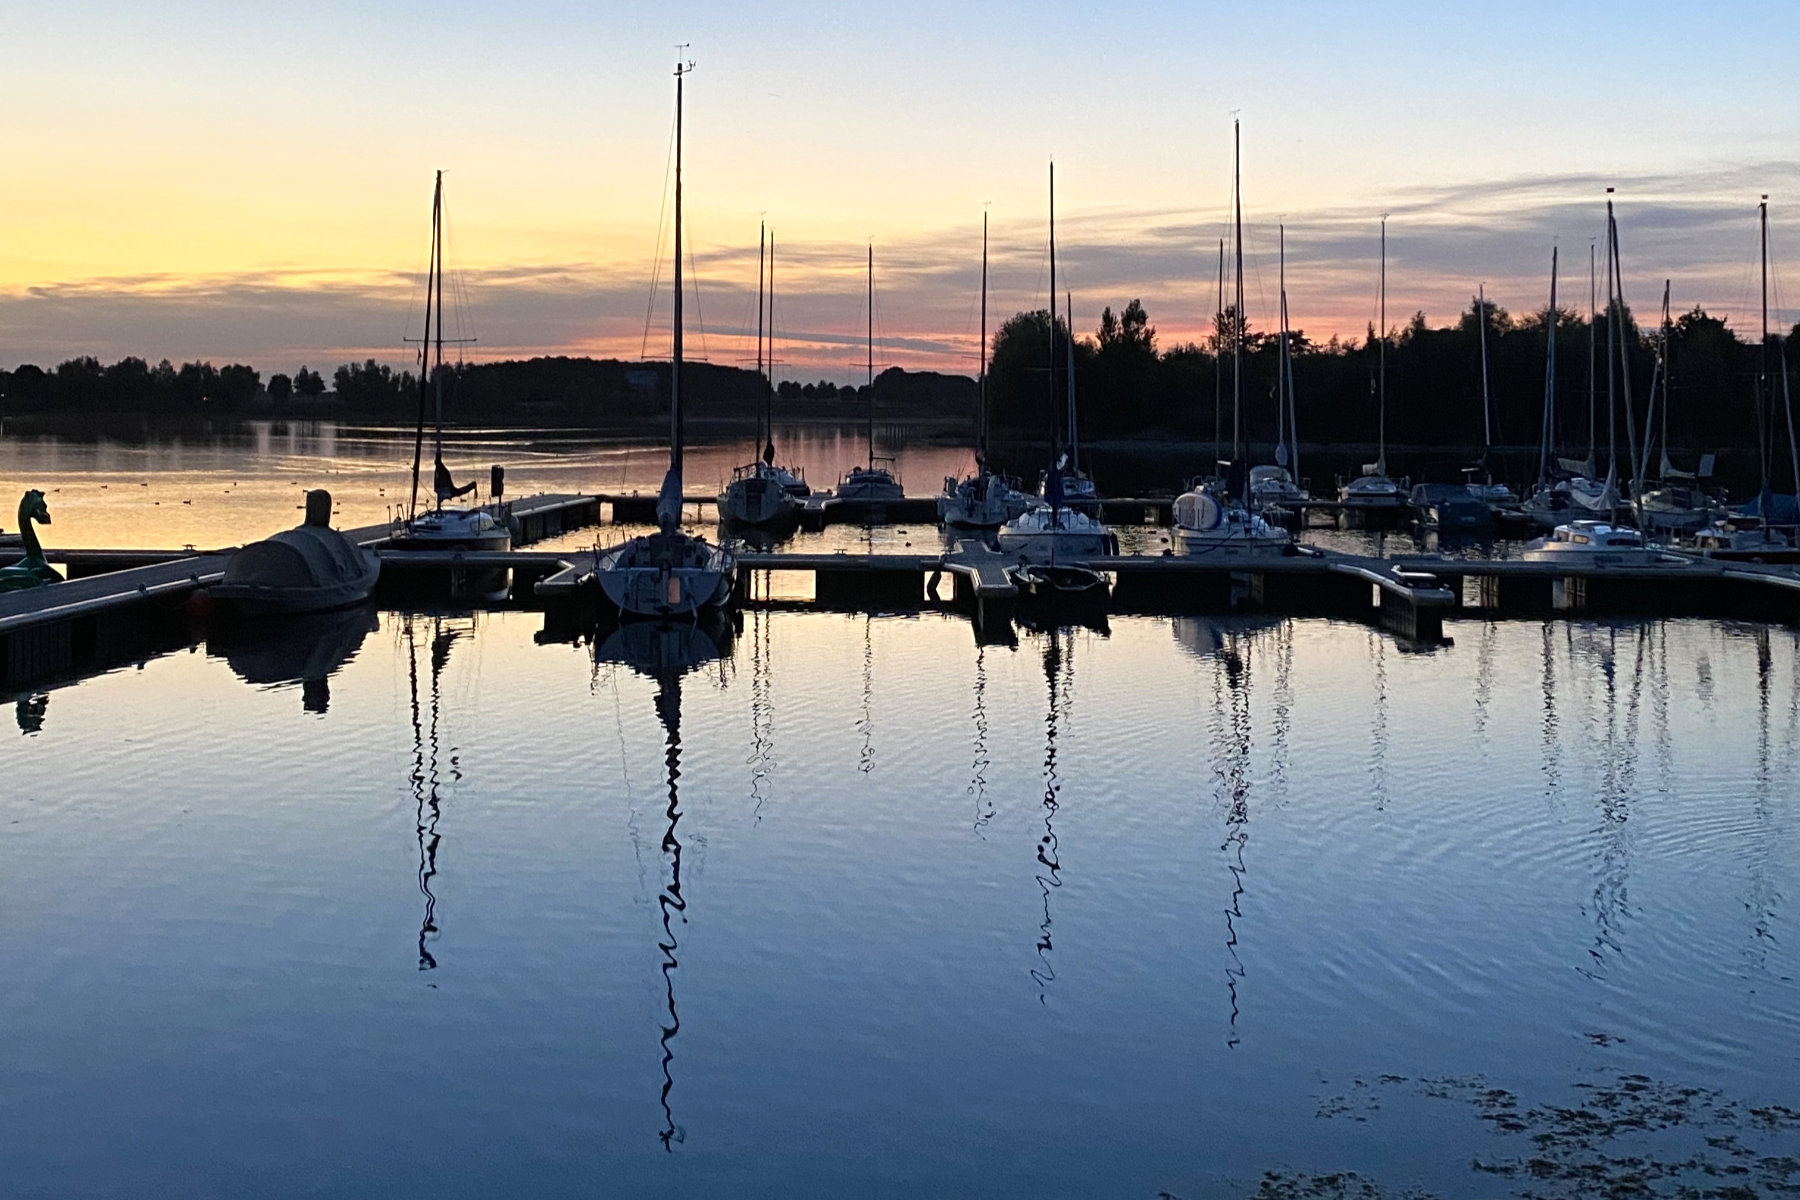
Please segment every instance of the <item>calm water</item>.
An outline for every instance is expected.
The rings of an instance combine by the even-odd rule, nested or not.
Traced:
[[[349,528],[381,523],[404,509],[410,489],[412,431],[314,422],[255,421],[221,425],[206,432],[150,425],[94,437],[8,431],[0,439],[0,528],[16,532],[11,497],[32,486],[45,491],[55,524],[39,531],[48,548],[212,548],[242,544],[299,522],[305,489],[324,486],[333,492],[338,526]],[[667,446],[597,438],[587,431],[456,431],[445,452],[459,483],[478,479],[485,493],[488,464],[506,465],[509,496],[549,492],[656,492],[667,465]],[[909,495],[934,496],[946,475],[963,476],[974,469],[971,449],[924,440],[913,430],[894,425],[877,429],[877,453],[892,457]],[[776,430],[782,463],[800,468],[816,487],[831,488],[843,470],[867,458],[862,428],[809,425]],[[938,546],[941,536],[933,525],[864,528],[839,526],[789,539],[789,549],[814,552],[835,549],[918,550]],[[686,491],[700,494],[718,490],[753,452],[746,441],[702,438],[687,451]],[[1311,544],[1357,553],[1399,555],[1440,549],[1407,533],[1374,534],[1313,529],[1302,535]],[[1166,529],[1122,525],[1118,530],[1123,551],[1157,553],[1169,546]],[[616,541],[636,529],[608,526],[572,533],[536,548],[571,549]],[[1458,555],[1507,556],[1516,548],[1504,543],[1453,548]],[[692,531],[712,536],[712,523],[691,509]],[[1107,489],[1130,492],[1128,480]]]
[[[556,641],[538,616],[352,616],[279,641],[213,642],[19,702],[0,762],[0,1192],[8,1195],[1319,1196],[1579,1196],[1634,1178],[1653,1196],[1734,1180],[1765,1194],[1800,1171],[1800,956],[1792,912],[1800,882],[1800,678],[1795,632],[1706,622],[1457,624],[1455,645],[1419,653],[1365,627],[1312,620],[1136,619],[978,650],[965,623],[793,612],[750,613],[726,655],[682,673],[642,645]]]

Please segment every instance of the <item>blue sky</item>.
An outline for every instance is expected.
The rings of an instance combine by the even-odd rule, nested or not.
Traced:
[[[1166,342],[1199,335],[1212,313],[1216,241],[1226,227],[1232,113],[1242,117],[1251,320],[1273,315],[1275,222],[1289,224],[1289,291],[1296,322],[1316,336],[1361,332],[1373,312],[1376,220],[1390,211],[1390,316],[1448,320],[1479,283],[1515,310],[1541,305],[1551,241],[1582,263],[1615,182],[1631,299],[1646,310],[1672,276],[1677,305],[1744,314],[1758,194],[1770,191],[1778,260],[1800,215],[1800,95],[1791,87],[1800,40],[1792,14],[1775,4],[1458,6],[1298,4],[1251,6],[552,4],[15,4],[0,8],[8,61],[0,89],[0,363],[95,354],[249,359],[271,370],[371,353],[400,362],[435,168],[447,168],[455,244],[483,357],[556,350],[633,354],[642,346],[670,129],[674,43],[689,42],[688,208],[709,355],[735,362],[753,302],[756,222],[766,213],[782,244],[783,369],[804,377],[847,377],[858,357],[863,246],[875,241],[884,362],[973,369],[981,212],[994,219],[993,320],[1044,301],[1044,163],[1058,159],[1060,263],[1084,328],[1103,306],[1141,297]],[[649,341],[666,345],[666,303]]]

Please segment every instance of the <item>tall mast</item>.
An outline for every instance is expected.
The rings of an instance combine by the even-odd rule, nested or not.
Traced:
[[[1618,340],[1620,367],[1621,398],[1626,419],[1627,447],[1631,462],[1636,460],[1636,435],[1630,372],[1629,342],[1622,327]],[[1608,204],[1608,236],[1618,313],[1622,316],[1624,309],[1622,271],[1616,223],[1610,198]],[[1631,506],[1634,516],[1641,528],[1640,497],[1640,480],[1633,480],[1631,488]]]
[[[1550,487],[1550,465],[1556,426],[1555,402],[1556,398],[1556,334],[1558,249],[1553,246],[1549,304],[1545,326],[1547,339],[1543,415],[1540,436],[1540,457],[1538,477],[1538,486],[1541,491]]]
[[[683,463],[681,392],[683,368],[683,268],[682,113],[684,76],[692,69],[692,63],[678,63],[675,72],[677,83],[674,207],[674,261],[673,284],[674,289],[671,388],[671,448],[670,469],[678,484]]]
[[[1235,469],[1240,460],[1242,388],[1241,384],[1243,335],[1245,327],[1244,310],[1243,261],[1241,203],[1241,181],[1239,152],[1240,142],[1239,123],[1234,117],[1233,199],[1234,217],[1234,286],[1233,351],[1233,425],[1232,462]]]
[[[764,375],[764,326],[765,280],[764,276],[766,249],[766,221],[759,225],[758,295],[756,358],[756,368],[759,381],[766,390],[767,381]],[[761,445],[764,441],[764,419],[767,402],[765,393],[765,403],[758,410],[757,440],[759,444],[756,452],[761,453]]]
[[[1786,356],[1786,339],[1779,343],[1778,364],[1781,376],[1783,401],[1790,451],[1790,463],[1796,495],[1800,497],[1800,443],[1797,444]],[[1768,355],[1767,316],[1767,194],[1762,197],[1760,206],[1762,281],[1764,312],[1763,361],[1766,372]],[[1773,396],[1771,391],[1771,421],[1772,417]]]
[[[978,469],[985,472],[989,432],[989,417],[986,373],[988,348],[986,333],[988,267],[988,213],[984,209],[981,290],[979,390],[981,407],[981,421],[978,451]]]
[[[768,324],[766,342],[766,358],[768,374],[765,397],[765,417],[766,439],[762,453],[764,461],[770,466],[774,465],[772,401],[775,390],[773,378],[774,370],[773,344],[774,332],[773,314],[775,289],[774,280],[775,239],[772,231],[769,235],[767,269],[768,273],[767,300]]]
[[[1482,464],[1485,468],[1492,447],[1491,414],[1487,344],[1487,320],[1485,304],[1485,284],[1478,288],[1478,309],[1482,402],[1483,410],[1484,443]]]
[[[443,300],[442,295],[443,273],[441,193],[441,174],[440,170],[434,203],[434,255],[436,266],[434,287],[436,295],[435,364],[431,372],[434,391],[435,417],[434,451],[436,461],[442,460],[443,399],[442,379],[443,357]]]
[[[1055,383],[1056,367],[1055,343],[1056,339],[1056,318],[1054,296],[1057,281],[1055,251],[1054,164],[1053,158],[1049,165],[1049,282],[1047,311],[1049,319],[1049,345],[1048,362],[1051,470],[1061,470],[1057,461],[1059,445],[1057,414],[1057,395]]]
[[[1385,477],[1387,473],[1385,458],[1385,354],[1387,346],[1387,324],[1385,316],[1385,228],[1387,217],[1385,213],[1381,220],[1379,284],[1379,317],[1380,323],[1378,357],[1378,403],[1379,407],[1377,475]]]
[[[1670,297],[1671,280],[1665,279],[1660,337],[1659,365],[1661,373],[1661,439],[1663,469],[1658,474],[1667,477],[1669,439],[1668,424],[1671,366],[1669,356],[1670,336],[1672,324]],[[1646,474],[1649,452],[1647,429],[1647,441],[1644,457],[1646,468],[1641,474]]]
[[[867,354],[868,399],[867,414],[868,464],[871,473],[874,468],[873,441],[874,414],[873,367],[873,265],[871,242],[868,249],[867,290],[868,323]]]
[[[1611,196],[1613,189],[1608,187],[1606,235],[1609,243],[1606,284],[1608,293],[1608,338],[1606,350],[1609,444],[1609,475],[1613,475],[1616,453],[1616,372],[1617,358],[1615,347],[1619,331],[1614,297],[1615,289],[1614,261],[1611,248],[1612,208]]]
[[[1218,245],[1218,284],[1214,347],[1215,401],[1214,417],[1213,468],[1215,472],[1221,455],[1222,439],[1222,404],[1223,368],[1220,352],[1222,348],[1220,340],[1224,336],[1225,324],[1224,298],[1225,260],[1225,240],[1220,237]]]
[[[429,342],[433,309],[433,287],[437,270],[437,255],[441,194],[441,170],[436,173],[432,206],[432,243],[428,258],[428,270],[425,319],[420,351],[420,363],[419,398],[411,481],[411,494],[408,507],[408,521],[412,520],[416,514],[429,381]]]
[[[1761,341],[1759,351],[1759,372],[1757,382],[1756,405],[1760,435],[1766,426],[1767,432],[1762,438],[1762,477],[1764,488],[1768,486],[1771,473],[1773,443],[1775,435],[1773,417],[1773,396],[1767,381],[1769,332],[1768,311],[1768,270],[1767,197],[1765,193],[1759,205],[1759,253],[1761,272]],[[1769,415],[1765,422],[1765,409]]]
[[[1072,474],[1080,476],[1079,444],[1076,405],[1076,396],[1072,302],[1072,294],[1066,291],[1067,317],[1065,347],[1065,358],[1067,375],[1068,433],[1071,461],[1070,466]]]
[[[1288,464],[1288,437],[1289,353],[1286,297],[1285,288],[1285,225],[1278,223],[1278,264],[1279,318],[1280,324],[1277,385],[1278,438],[1275,452],[1277,465],[1287,468]]]
[[[1590,238],[1590,303],[1588,329],[1588,397],[1589,434],[1586,461],[1589,474],[1593,474],[1597,445],[1596,407],[1597,391],[1596,359],[1597,341],[1596,330],[1598,310],[1597,305],[1597,272],[1595,264],[1595,244]]]

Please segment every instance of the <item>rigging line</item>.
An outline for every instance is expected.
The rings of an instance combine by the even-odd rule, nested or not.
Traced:
[[[670,191],[672,182],[676,121],[672,114],[665,168],[664,186],[659,214],[659,222],[653,255],[653,269],[646,309],[644,332],[640,353],[640,360],[648,358],[648,339],[653,318],[655,300],[661,276],[663,239],[667,228],[670,211]]]
[[[700,281],[696,257],[693,250],[692,223],[690,220],[685,227],[689,265],[689,281],[693,294],[696,321],[701,344],[700,361],[711,362],[706,336],[706,327],[702,310]]]

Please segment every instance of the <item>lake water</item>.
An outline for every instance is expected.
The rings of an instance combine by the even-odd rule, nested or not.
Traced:
[[[269,633],[195,626],[191,645],[103,675],[12,696],[0,772],[0,1196],[964,1196],[1297,1197],[1771,1194],[1800,1185],[1800,829],[1800,642],[1794,629],[1708,621],[1451,623],[1454,644],[1426,648],[1353,623],[1251,616],[1130,617],[981,647],[960,619],[778,610],[701,637],[594,629],[541,613],[352,612]],[[402,431],[250,425],[202,434],[0,438],[0,479],[49,492],[52,545],[230,545],[294,522],[304,487],[331,486],[345,525],[383,520],[404,487],[412,448]],[[556,434],[467,434],[448,458],[509,464],[510,492],[655,489],[664,451]],[[858,430],[777,434],[817,482],[859,458]],[[968,465],[967,451],[893,440],[913,493]],[[816,546],[932,544],[935,530],[897,527],[807,535]],[[696,449],[689,488],[712,487],[748,447]],[[1126,545],[1154,551],[1160,530],[1136,528]]]
[[[412,431],[319,422],[247,421],[195,428],[126,421],[100,435],[47,432],[14,421],[0,438],[0,498],[34,487],[44,491],[55,523],[39,532],[47,548],[214,548],[243,544],[300,521],[305,490],[324,486],[333,493],[336,525],[348,528],[379,524],[404,511],[410,493]],[[546,430],[458,430],[449,435],[445,454],[459,483],[477,480],[485,493],[489,463],[505,465],[508,496],[558,492],[656,493],[669,460],[665,444],[597,438],[590,430]],[[975,465],[970,447],[933,441],[899,425],[877,427],[876,452],[892,459],[909,495],[935,496],[947,475],[968,475]],[[815,424],[776,428],[781,463],[800,469],[817,487],[831,488],[844,470],[867,459],[864,428]],[[790,549],[811,552],[841,549],[919,550],[940,541],[934,525],[839,527],[791,538]],[[745,440],[701,437],[687,450],[685,475],[688,494],[716,493],[755,451]],[[1309,543],[1355,553],[1408,554],[1437,548],[1410,535],[1312,529],[1303,534]],[[1148,526],[1119,526],[1123,551],[1157,553],[1168,546],[1167,531]],[[636,529],[607,527],[570,534],[537,548],[568,549],[615,541]],[[711,536],[712,510],[688,510],[692,531]],[[1505,557],[1516,549],[1505,542],[1458,551]],[[0,528],[17,532],[11,504],[0,513]],[[1137,489],[1129,479],[1106,484],[1112,495]],[[426,445],[424,469],[429,477],[431,449]]]
[[[680,646],[563,634],[538,615],[353,614],[280,640],[219,638],[16,703],[17,728],[0,745],[0,1190],[6,1196],[1588,1196],[1741,1185],[1757,1196],[1800,1181],[1800,829],[1800,658],[1794,630],[1697,621],[1457,623],[1454,644],[1425,651],[1358,624],[1245,617],[1133,618],[981,648],[960,620],[752,611],[715,657],[680,670]]]

